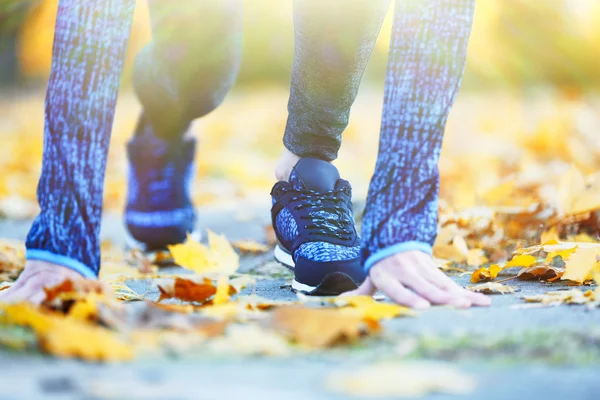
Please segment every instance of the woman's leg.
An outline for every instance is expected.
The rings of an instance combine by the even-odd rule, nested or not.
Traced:
[[[296,0],[294,6],[295,49],[288,108],[289,114],[284,137],[284,144],[287,150],[299,157],[313,157],[328,161],[334,160],[341,144],[342,133],[347,125],[351,107],[356,97],[362,76],[377,39],[383,20],[389,8],[389,0]]]
[[[181,139],[191,121],[212,112],[223,100],[233,85],[239,69],[241,57],[242,23],[242,0],[183,0],[175,2],[163,0],[149,0],[152,29],[152,41],[138,55],[135,62],[133,74],[134,86],[143,107],[144,116],[152,126],[153,134],[165,140]]]
[[[299,0],[294,3],[295,50],[288,109],[289,113],[284,139],[286,150],[276,171],[279,180],[272,192],[274,205],[272,211],[274,228],[280,243],[275,254],[277,259],[295,269],[294,289],[311,294],[331,295],[354,289],[364,280],[365,274],[360,261],[360,242],[355,228],[351,200],[351,186],[340,175],[330,161],[336,158],[341,140],[341,135],[347,124],[351,106],[355,99],[362,76],[389,5],[387,0]]]
[[[370,270],[370,280],[377,286],[400,303],[421,307],[434,303],[447,303],[461,306],[489,304],[488,299],[466,292],[455,284],[434,266],[430,255],[437,232],[437,215],[439,182],[438,163],[446,121],[462,79],[474,9],[475,0],[397,0],[396,5],[392,41],[390,47],[378,160],[371,182],[363,224],[362,258],[366,269]]]
[[[74,275],[69,270],[89,278],[96,278],[100,267],[99,235],[102,209],[104,175],[112,125],[124,56],[128,40],[131,20],[135,4],[135,0],[60,0],[58,10],[54,42],[52,68],[46,96],[43,166],[38,188],[38,199],[41,211],[31,228],[26,243],[27,264],[23,273],[14,286],[3,295],[3,299],[38,299],[43,285],[51,284],[64,275]]]
[[[143,108],[134,137],[128,145],[130,167],[128,197],[125,219],[129,231],[139,247],[149,250],[162,250],[168,245],[183,242],[196,225],[195,211],[189,193],[194,169],[195,139],[186,134],[191,121],[209,113],[219,105],[232,87],[239,68],[241,55],[242,19],[241,0],[183,0],[179,1],[149,0],[153,36],[152,41],[137,56],[133,74],[135,88]]]

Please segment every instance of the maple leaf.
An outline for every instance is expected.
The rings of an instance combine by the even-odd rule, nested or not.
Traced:
[[[239,267],[239,256],[224,235],[218,235],[209,230],[208,235],[209,245],[207,246],[195,240],[189,235],[185,243],[169,246],[168,247],[176,264],[200,274],[215,273],[230,275],[234,274]]]
[[[594,273],[596,272],[600,272],[600,265],[597,258],[600,251],[596,248],[583,248],[581,246],[572,254],[571,254],[565,262],[565,270],[561,280],[569,280],[578,283],[582,283],[587,280],[591,280]]]

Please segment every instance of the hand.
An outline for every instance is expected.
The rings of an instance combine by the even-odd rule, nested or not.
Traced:
[[[369,276],[359,288],[344,295],[372,295],[379,289],[396,303],[418,309],[428,308],[431,304],[450,305],[461,308],[467,308],[471,306],[487,306],[491,305],[491,299],[485,295],[469,291],[461,287],[435,266],[431,256],[421,251],[405,251],[384,259],[375,264],[370,270]]]
[[[68,279],[74,281],[79,279],[83,279],[81,275],[74,271],[63,266],[36,260],[27,261],[24,269],[15,283],[9,288],[0,292],[0,303],[31,302],[29,303],[39,304],[44,301],[46,295],[43,288],[55,286]]]

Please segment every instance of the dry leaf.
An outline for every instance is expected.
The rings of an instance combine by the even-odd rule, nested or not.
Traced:
[[[591,280],[595,272],[600,272],[600,265],[598,262],[597,257],[600,252],[597,248],[583,248],[580,246],[565,262],[565,270],[561,279],[568,280],[578,283],[582,283],[587,280]]]
[[[32,305],[25,303],[0,306],[4,313],[1,319],[5,323],[31,327],[38,336],[41,349],[47,353],[62,357],[75,357],[91,361],[112,361],[131,360],[134,355],[130,345],[119,338],[117,334],[107,329],[85,323],[53,313],[36,310]]]
[[[176,264],[200,274],[213,273],[217,273],[227,275],[231,275],[236,272],[239,266],[239,256],[235,251],[225,236],[216,234],[212,231],[208,231],[209,246],[208,247],[203,244],[198,242],[188,235],[186,243],[168,246]]]
[[[434,393],[459,395],[468,393],[474,390],[476,381],[448,365],[420,362],[413,362],[409,363],[387,363],[377,364],[346,372],[340,372],[329,375],[325,385],[332,391],[348,396],[396,398],[394,397],[414,397],[423,396]]]
[[[157,281],[160,293],[159,302],[165,299],[176,298],[183,301],[204,303],[216,294],[216,288],[211,280],[203,277],[201,282],[197,282],[191,279],[186,279],[177,277],[173,280],[167,280]]]
[[[496,278],[499,272],[500,272],[504,269],[495,263],[488,268],[483,267],[478,269],[472,273],[471,280],[472,283],[476,283],[484,281],[488,281],[492,280]]]
[[[311,347],[327,347],[342,342],[352,342],[356,340],[362,335],[377,330],[378,326],[366,325],[361,313],[348,314],[336,309],[319,309],[294,306],[279,308],[273,313],[270,326],[275,330],[287,335],[299,344]]]
[[[552,281],[558,279],[563,275],[564,271],[563,269],[551,266],[552,265],[538,265],[527,268],[522,268],[517,275],[518,278],[522,280],[537,280]]]
[[[264,244],[251,240],[241,240],[233,243],[234,248],[238,249],[241,253],[264,253],[268,251],[269,247]]]
[[[531,255],[521,254],[523,255],[517,255],[504,265],[503,269],[515,267],[529,267],[536,263],[537,261],[536,257],[535,257]]]
[[[523,298],[526,302],[539,303],[549,306],[564,304],[585,304],[594,303],[596,299],[593,291],[589,290],[584,292],[579,289],[570,289],[572,290],[548,292],[541,295],[523,296]]]
[[[476,292],[487,294],[508,294],[516,292],[517,290],[515,287],[495,282],[489,282],[487,283],[479,284],[471,286],[467,286],[467,289]]]
[[[363,317],[376,321],[383,319],[395,318],[399,316],[416,316],[415,312],[409,308],[390,303],[378,302],[370,296],[345,296],[337,299],[336,304],[341,305],[347,304],[355,308]]]

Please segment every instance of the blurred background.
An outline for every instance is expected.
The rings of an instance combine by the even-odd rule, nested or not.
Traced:
[[[550,196],[548,188],[573,164],[588,174],[599,170],[600,146],[597,137],[600,126],[598,91],[600,86],[600,3],[596,0],[479,0],[477,5],[463,85],[449,122],[441,166],[443,200],[447,206],[459,209],[477,206],[529,206],[533,197]],[[273,167],[282,148],[281,138],[286,118],[287,95],[293,50],[292,1],[244,0],[244,53],[242,67],[234,90],[219,109],[196,124],[201,143],[198,159],[198,179],[194,196],[199,205],[225,199],[242,199],[264,201],[273,182]],[[0,133],[3,143],[0,149],[0,211],[10,217],[24,217],[36,212],[35,189],[41,159],[44,91],[50,68],[54,21],[58,0],[0,0]],[[364,198],[375,159],[391,21],[391,9],[373,54],[347,129],[338,165],[353,184],[357,198]],[[147,5],[140,0],[136,11],[114,129],[106,189],[106,208],[117,210],[122,207],[125,190],[125,163],[123,147],[134,127],[140,108],[130,88],[132,59],[150,38]],[[499,190],[509,182],[512,190]]]

